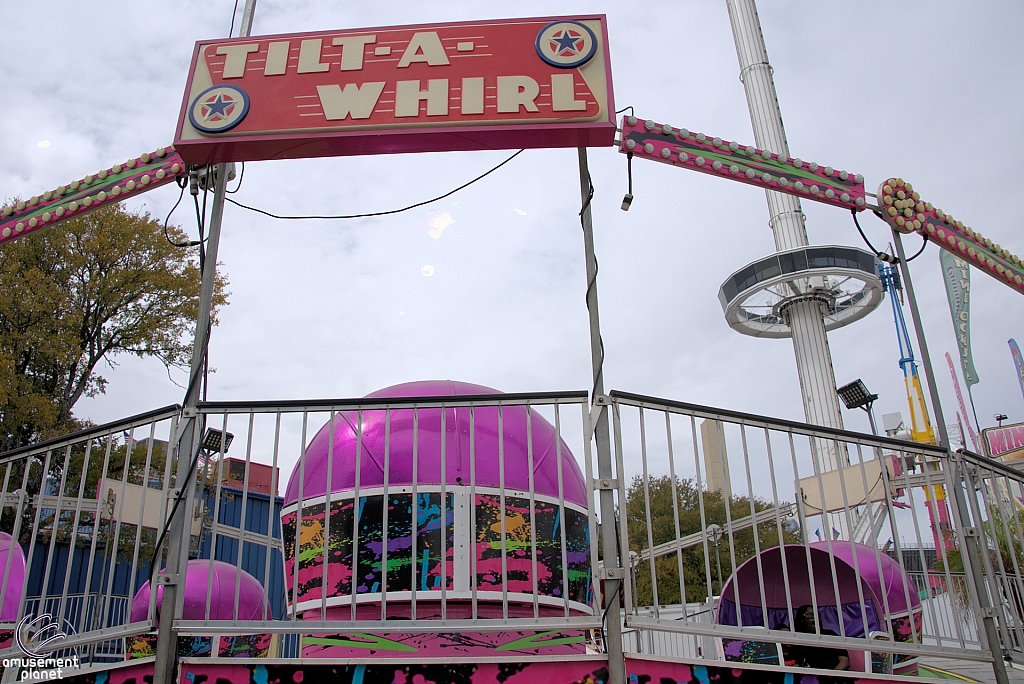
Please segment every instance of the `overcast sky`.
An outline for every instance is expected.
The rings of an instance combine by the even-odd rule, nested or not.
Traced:
[[[362,220],[282,222],[228,206],[220,253],[232,295],[210,344],[210,399],[245,400],[354,397],[394,383],[425,379],[459,379],[513,392],[588,389],[591,382],[576,150],[530,150],[485,180],[441,202],[395,216]],[[864,174],[870,192],[888,176],[902,176],[932,202],[1017,254],[1024,253],[1019,211],[1005,213],[1020,195],[1016,154],[1024,150],[1021,128],[1024,5],[1017,3],[775,2],[761,2],[760,14],[792,155]],[[626,188],[625,157],[609,147],[588,151],[596,192],[593,203],[607,387],[803,421],[792,343],[741,336],[727,326],[716,294],[731,272],[774,251],[763,190],[637,159],[632,210],[618,209]],[[0,197],[30,196],[171,142],[195,40],[227,36],[234,0],[171,3],[107,2],[70,6],[65,2],[6,3],[0,69]],[[724,1],[347,3],[259,0],[253,35],[475,19],[607,13],[616,106],[634,105],[638,116],[745,143],[754,143]],[[507,158],[509,151],[359,157],[248,163],[238,200],[280,214],[332,214],[387,210],[442,194]],[[1024,298],[978,271],[973,272],[973,351],[981,382],[973,390],[983,428],[997,411],[1024,421],[1024,404],[1006,341],[1012,336],[1024,343]],[[838,384],[861,377],[879,396],[876,413],[908,412],[888,299],[875,313],[829,336]],[[101,423],[181,400],[183,393],[157,361],[120,358],[118,368],[99,368],[110,382],[105,395],[79,402],[75,414]],[[957,353],[935,245],[911,264],[947,421],[954,422],[956,405],[944,352]],[[805,201],[810,243],[863,246],[847,212]],[[127,203],[163,218],[179,194],[168,185]],[[868,214],[861,223],[876,246],[889,243],[888,227]],[[194,214],[185,204],[171,218],[195,236]],[[843,411],[847,428],[868,431],[864,413]],[[921,242],[913,235],[904,243],[914,251]]]

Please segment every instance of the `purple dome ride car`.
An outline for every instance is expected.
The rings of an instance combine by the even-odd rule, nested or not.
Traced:
[[[232,564],[216,560],[212,563],[207,559],[194,559],[188,561],[186,573],[183,620],[207,620],[206,610],[209,605],[209,620],[234,620],[236,582],[238,590],[238,620],[257,620],[270,619],[270,613],[262,586],[256,578]],[[150,584],[147,580],[136,594],[131,603],[130,622],[144,621],[147,617],[150,600]],[[155,615],[159,618],[164,588],[160,585],[157,589],[157,605]]]
[[[323,606],[347,620],[355,593],[360,617],[380,619],[380,595],[386,587],[388,618],[408,617],[413,587],[417,593],[417,618],[434,615],[425,602],[438,601],[444,584],[449,619],[467,609],[473,587],[477,592],[479,617],[500,611],[504,589],[513,613],[533,614],[534,584],[542,612],[561,611],[565,597],[575,609],[586,610],[591,598],[590,539],[585,480],[569,448],[543,416],[524,406],[461,406],[441,408],[391,408],[390,415],[383,409],[337,412],[311,440],[288,482],[282,514],[289,601],[297,584],[297,609],[318,620]],[[475,396],[500,397],[501,392],[484,386],[452,381],[423,381],[392,386],[370,394],[369,398]],[[330,495],[328,566],[324,583],[325,509],[328,490]],[[505,529],[505,570],[502,574],[502,521]],[[534,497],[532,528],[529,488],[532,474]],[[301,529],[296,579],[296,525]],[[356,570],[353,574],[353,536],[358,544]],[[358,522],[354,520],[356,488],[359,492]],[[537,549],[535,577],[531,552],[534,543]],[[506,487],[503,515],[499,487]],[[562,564],[563,536],[567,563]],[[384,502],[385,471],[388,491]]]

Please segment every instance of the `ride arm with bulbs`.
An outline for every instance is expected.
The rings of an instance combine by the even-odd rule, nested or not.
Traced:
[[[619,146],[620,152],[718,176],[854,211],[869,209],[863,176],[777,154],[664,124],[631,116],[623,118]],[[0,244],[99,207],[164,185],[187,173],[187,167],[173,147],[165,147],[104,170],[0,209]],[[890,178],[879,186],[877,214],[901,233],[917,232],[1024,295],[1024,260],[927,202],[902,178]]]
[[[165,147],[113,166],[43,193],[0,208],[0,245],[51,225],[173,182],[187,173],[186,165],[172,147]]]
[[[619,147],[620,152],[749,184],[854,211],[873,209],[867,202],[863,176],[744,145],[628,115],[622,120]],[[877,213],[896,230],[905,233],[916,232],[1024,295],[1024,260],[922,199],[910,184],[899,178],[889,178],[879,188]]]

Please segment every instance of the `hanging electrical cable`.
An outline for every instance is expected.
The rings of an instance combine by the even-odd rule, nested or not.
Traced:
[[[628,211],[631,205],[633,199],[632,188],[632,164],[633,152],[627,152],[627,168],[628,190],[627,194],[624,197],[620,208],[624,211]]]
[[[235,0],[232,15],[231,23],[228,36],[231,37],[233,33],[235,23],[235,19],[237,14],[238,0]]]
[[[866,235],[860,226],[856,210],[851,210],[851,214],[857,230],[865,243],[880,261],[888,263],[895,264],[899,261],[897,257],[890,253],[880,251],[875,248]]]
[[[927,236],[922,235],[923,242],[919,250],[912,256],[906,259],[907,263],[914,260],[923,253],[929,242]]]
[[[598,385],[602,383],[603,369],[603,365],[605,357],[603,339],[599,333],[598,338],[600,354],[598,367],[594,377],[594,383],[591,392],[591,397],[596,397],[596,392]],[[588,170],[587,174],[588,192],[587,197],[583,204],[579,213],[581,224],[581,229],[586,233],[586,226],[584,216],[585,213],[590,206],[595,192],[595,188]],[[585,300],[588,312],[590,312],[590,305],[589,298],[592,291],[596,285],[596,281],[599,270],[599,266],[597,258],[595,253],[594,258],[594,272],[587,285],[585,296]]]
[[[856,210],[851,210],[851,215],[858,231],[863,240],[869,248],[876,256],[879,260],[889,263],[897,263],[898,259],[893,255],[877,250],[872,244],[860,226]]]
[[[395,214],[403,212],[444,199],[475,183],[496,171],[526,150],[520,149],[503,161],[482,174],[450,191],[431,199],[415,203],[402,208],[378,212],[344,215],[279,215],[257,208],[246,205],[227,197],[227,201],[241,208],[268,216],[272,218],[283,220],[331,220],[363,218]]]
[[[179,248],[187,248],[195,245],[196,243],[189,241],[178,243],[174,242],[170,237],[168,231],[168,224],[171,216],[179,205],[183,198],[184,192],[188,182],[186,178],[178,178],[174,181],[179,186],[180,190],[179,198],[167,215],[163,224],[163,230],[165,238],[172,246]]]
[[[234,194],[238,192],[242,184],[244,178],[245,166],[245,162],[241,162],[241,168],[238,180],[238,184],[234,190],[226,190],[226,194]]]
[[[871,243],[860,226],[856,210],[851,210],[851,214],[853,218],[855,225],[863,240],[879,260],[889,263],[895,264],[899,262],[899,258],[892,254],[878,251]],[[907,264],[922,254],[928,244],[928,240],[927,236],[922,234],[922,244],[920,249],[912,256],[906,259]],[[881,220],[885,221],[878,211],[871,212]]]

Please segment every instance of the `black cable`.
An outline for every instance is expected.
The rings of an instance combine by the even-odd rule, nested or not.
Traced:
[[[352,219],[388,215],[400,213],[444,199],[482,179],[500,168],[526,150],[520,149],[502,162],[479,176],[440,196],[413,204],[399,209],[377,212],[347,215],[318,215],[296,216],[277,215],[267,211],[245,205],[230,198],[226,198],[227,201],[241,208],[268,216],[272,218],[284,220],[321,220]]]
[[[187,180],[183,178],[179,178],[175,181],[181,189],[178,200],[167,215],[163,224],[163,230],[166,240],[173,246],[179,248],[186,248],[194,245],[189,241],[178,243],[174,242],[169,236],[168,229],[168,223],[171,216],[179,205],[183,197],[184,191],[187,184]]]
[[[603,365],[605,358],[605,353],[603,343],[603,338],[599,333],[598,338],[600,355],[598,368],[594,380],[591,392],[592,402],[596,400],[596,390],[598,385],[602,382],[603,374]],[[595,191],[591,176],[588,171],[587,181],[589,186],[588,195],[582,206],[579,214],[581,222],[581,227],[585,234],[586,230],[584,219],[584,214],[591,204]],[[589,296],[594,287],[596,287],[596,281],[599,270],[599,264],[595,252],[594,257],[594,276],[588,283],[587,289],[585,295],[585,300],[588,312],[590,312]]]
[[[231,37],[233,33],[234,23],[235,25],[235,19],[237,11],[238,0],[235,0],[232,16],[231,25],[229,31],[229,37]]]
[[[579,213],[581,220],[581,225],[583,225],[583,215],[584,213],[590,205],[595,193],[595,188],[592,182],[592,179],[588,170],[588,175],[587,179],[589,188],[587,199],[585,200]]]
[[[194,200],[194,204],[197,224],[197,227],[201,228],[203,224],[203,212],[201,213],[198,196],[193,196]]]
[[[204,265],[204,252],[202,244],[203,238],[203,216],[201,213],[198,196],[193,196],[197,223],[199,234],[199,240],[190,242],[192,246],[199,245],[199,261],[200,273],[202,273]],[[205,214],[205,207],[202,213]]]
[[[163,527],[155,545],[153,556],[150,562],[150,567],[148,581],[152,583],[153,575],[164,538],[175,515],[181,502],[187,497],[187,484],[190,480],[197,464],[202,450],[200,447],[192,461],[188,472],[185,478],[185,484],[181,488],[172,508],[169,516]]]
[[[194,197],[197,216],[199,239],[197,243],[199,247],[199,259],[200,271],[203,272],[205,261],[205,221],[210,183],[212,178],[213,172],[212,167],[207,166],[203,191],[203,199],[201,213],[199,208],[198,197]]]
[[[193,459],[188,472],[169,515],[162,528],[154,548],[154,552],[150,562],[149,580],[151,583],[157,559],[160,553],[162,543],[180,503],[187,494],[187,486],[198,462],[202,448],[200,447]],[[197,381],[201,377],[201,373],[196,373],[191,375],[186,391],[183,403],[187,404],[188,398],[193,390]],[[209,340],[213,322],[209,320],[202,354],[205,361],[208,357]],[[201,428],[197,420],[197,428]]]
[[[912,256],[906,259],[907,264],[908,263],[916,258],[922,254],[928,244],[928,239],[926,235],[922,235],[923,241],[922,245],[918,252]]]
[[[862,238],[872,252],[877,255],[882,253],[874,247],[866,236],[861,227],[857,215],[857,211],[851,209],[851,213],[856,227]]]
[[[880,259],[894,264],[898,262],[898,258],[892,255],[882,252],[878,252],[867,239],[860,227],[857,217],[857,211],[851,210],[857,228],[864,240]],[[926,234],[922,233],[923,242],[921,248],[912,256],[906,259],[908,263],[922,254],[928,243],[928,238]],[[886,221],[878,210],[873,212],[880,220]]]
[[[631,116],[635,116],[635,114],[633,110],[633,106],[628,106],[616,111],[615,113],[618,114],[625,112],[627,110],[629,110]]]
[[[615,591],[613,593],[610,600],[603,613],[602,620],[602,629],[606,622],[608,613],[613,604],[617,606],[618,596],[621,591],[622,584],[624,580],[618,580]]]
[[[630,208],[633,200],[632,185],[632,164],[633,152],[627,150],[627,171],[628,189],[623,198],[622,203],[620,208],[624,211],[628,211]]]
[[[878,250],[873,246],[860,226],[856,210],[851,210],[851,214],[857,229],[862,238],[869,248],[875,255],[881,261],[894,264],[898,263],[898,258],[885,252],[882,252]]]
[[[242,184],[244,177],[245,163],[241,161],[241,171],[238,180],[238,184],[234,190],[226,190],[226,194],[234,194],[238,192]]]

